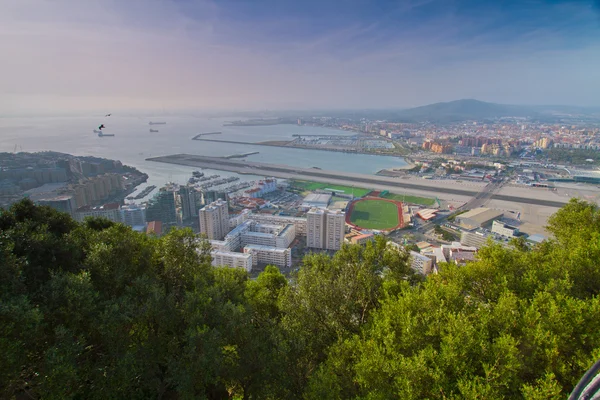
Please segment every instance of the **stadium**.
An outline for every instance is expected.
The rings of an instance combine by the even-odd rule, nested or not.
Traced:
[[[383,231],[392,231],[404,227],[402,203],[394,200],[370,196],[365,198],[357,199],[349,204],[346,213],[346,224],[359,230],[365,229]]]

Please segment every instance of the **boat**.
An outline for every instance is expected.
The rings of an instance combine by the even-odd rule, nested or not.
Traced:
[[[160,131],[158,130],[152,129],[148,130],[152,133],[155,133]]]
[[[113,137],[116,135],[112,134],[106,134],[101,131],[97,130],[93,130],[95,131],[93,132],[98,134],[98,137]]]
[[[149,122],[149,125],[164,125],[167,123],[165,122],[151,122],[153,121]]]

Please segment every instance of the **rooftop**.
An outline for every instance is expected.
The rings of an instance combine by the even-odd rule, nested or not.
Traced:
[[[269,251],[279,253],[284,253],[290,250],[288,249],[290,248],[280,248],[269,246],[261,245],[249,244],[244,247],[244,251],[246,251],[246,249],[252,250],[263,251]]]

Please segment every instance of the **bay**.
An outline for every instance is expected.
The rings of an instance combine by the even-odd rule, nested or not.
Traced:
[[[400,157],[381,156],[239,144],[208,142],[191,140],[196,134],[219,131],[223,134],[206,136],[211,139],[251,142],[274,140],[290,140],[294,134],[315,135],[350,135],[354,133],[328,128],[292,125],[254,126],[223,126],[229,119],[214,119],[189,116],[156,116],[150,117],[113,115],[109,117],[94,116],[60,117],[0,118],[0,152],[21,151],[31,152],[44,151],[56,151],[75,155],[100,157],[119,160],[125,164],[135,167],[149,175],[148,183],[161,187],[167,182],[185,183],[195,168],[147,161],[148,157],[182,153],[210,156],[224,156],[256,151],[260,153],[246,157],[248,161],[282,164],[300,167],[313,167],[344,172],[375,173],[381,169],[406,166],[406,162]],[[235,176],[235,173],[213,170],[203,170],[208,175]],[[105,125],[104,132],[115,137],[99,137],[93,131],[101,124]],[[243,180],[253,180],[259,177],[237,175]],[[149,125],[149,121],[168,123],[164,125]],[[150,133],[150,128],[160,131]]]

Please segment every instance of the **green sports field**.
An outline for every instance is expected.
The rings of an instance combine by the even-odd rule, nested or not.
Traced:
[[[396,204],[390,202],[379,200],[362,200],[355,203],[350,218],[351,222],[361,228],[381,230],[391,229],[395,227],[399,224],[398,211]]]
[[[435,203],[435,199],[431,198],[421,197],[409,195],[387,193],[382,197],[389,199],[403,202],[423,205],[427,206],[431,206]]]
[[[362,188],[339,185],[324,183],[308,181],[294,180],[292,184],[297,187],[309,191],[322,190],[326,190],[330,189],[333,191],[337,191],[341,192],[345,194],[354,194],[355,197],[362,197],[372,190]]]

